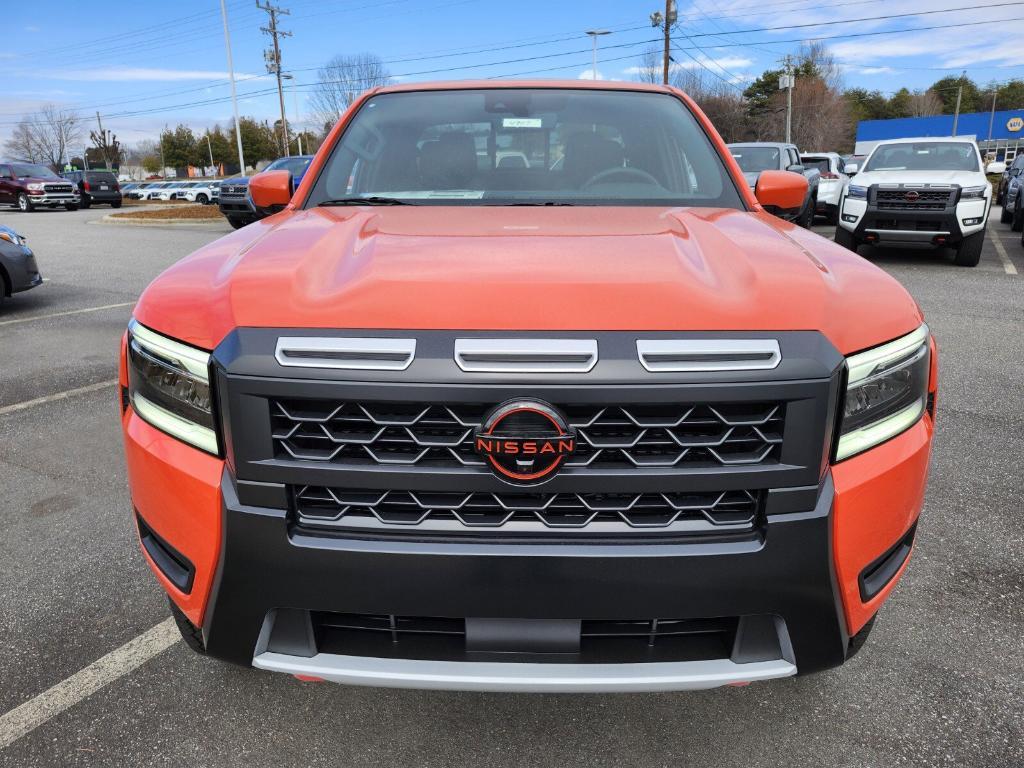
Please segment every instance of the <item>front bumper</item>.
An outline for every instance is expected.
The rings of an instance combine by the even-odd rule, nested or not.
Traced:
[[[943,209],[886,208],[875,201],[876,188],[872,186],[867,199],[854,199],[844,196],[839,218],[839,226],[853,233],[858,240],[881,246],[922,245],[955,245],[967,237],[984,229],[989,210],[989,201],[985,199],[958,200],[958,192]]]
[[[76,194],[52,193],[27,193],[28,200],[35,206],[40,207],[57,207],[67,205],[78,205],[80,202],[80,197]]]
[[[221,195],[218,202],[221,213],[225,215],[238,216],[255,217],[256,214],[247,197],[225,197]]]
[[[0,255],[0,264],[9,277],[11,294],[18,293],[42,285],[43,278],[39,270],[33,253],[27,246],[5,246],[6,252]],[[0,283],[0,293],[4,287]]]

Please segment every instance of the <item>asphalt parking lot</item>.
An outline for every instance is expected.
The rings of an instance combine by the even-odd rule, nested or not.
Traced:
[[[818,675],[698,693],[597,696],[468,694],[366,689],[307,683],[202,659],[178,641],[140,664],[122,653],[117,666],[70,677],[168,620],[165,597],[142,560],[131,525],[114,386],[118,342],[139,293],[162,268],[229,230],[228,225],[144,228],[96,224],[106,209],[71,212],[0,213],[0,220],[28,237],[48,282],[3,304],[0,319],[0,766],[273,765],[671,766],[982,766],[1000,768],[1024,765],[1024,513],[1020,477],[1024,442],[1024,246],[993,212],[981,264],[972,270],[952,266],[950,253],[862,250],[862,254],[903,281],[922,306],[939,341],[941,371],[937,434],[928,494],[913,562],[862,653],[844,667]],[[6,714],[59,684],[55,708],[4,749],[4,733],[12,733]],[[110,682],[70,707],[68,696],[98,680]]]

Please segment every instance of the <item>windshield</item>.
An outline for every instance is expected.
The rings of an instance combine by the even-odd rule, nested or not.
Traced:
[[[817,169],[823,173],[830,172],[830,159],[826,157],[815,157],[803,156],[801,161],[805,168],[812,169],[810,168]]]
[[[694,116],[673,96],[653,93],[575,89],[482,89],[381,94],[364,103],[334,148],[310,195],[308,205],[370,197],[414,204],[469,205],[645,205],[742,207],[739,195],[720,158]]]
[[[60,177],[45,166],[36,164],[25,164],[13,163],[10,167],[15,178],[34,178],[59,179]]]
[[[729,149],[744,173],[758,173],[765,170],[778,170],[780,166],[780,148],[772,147],[733,146]]]
[[[900,170],[915,170],[930,171],[941,170],[964,171],[980,171],[979,156],[973,144],[962,142],[914,142],[916,143],[880,144],[871,155],[864,170],[871,171]]]
[[[114,175],[109,172],[97,172],[91,171],[86,174],[86,178],[93,183],[102,183],[113,184],[117,183]]]
[[[311,161],[311,157],[289,157],[279,159],[270,164],[265,170],[286,170],[295,175],[299,175],[304,171]]]

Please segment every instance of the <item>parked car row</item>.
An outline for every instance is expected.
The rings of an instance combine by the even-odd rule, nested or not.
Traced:
[[[125,195],[133,199],[144,200],[158,200],[167,201],[179,199],[204,204],[212,204],[218,201],[222,182],[214,180],[182,180],[180,181],[164,181],[129,183],[123,187]]]
[[[105,170],[89,170],[87,171],[72,171],[61,174],[64,179],[74,184],[79,195],[81,208],[86,209],[95,204],[107,204],[114,208],[119,208],[122,204],[122,193],[118,180],[113,172]]]

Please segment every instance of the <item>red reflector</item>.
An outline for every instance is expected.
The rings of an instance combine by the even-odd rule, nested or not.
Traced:
[[[314,676],[298,674],[295,674],[294,677],[298,680],[304,682],[325,682],[322,678]]]
[[[87,181],[83,181],[83,188],[87,191],[91,189],[89,182],[86,180]]]
[[[825,172],[820,174],[821,178],[826,179],[835,179],[839,178],[838,175],[830,172]]]
[[[744,687],[750,685],[750,681],[739,681],[737,682],[728,683],[728,686],[733,687]]]

